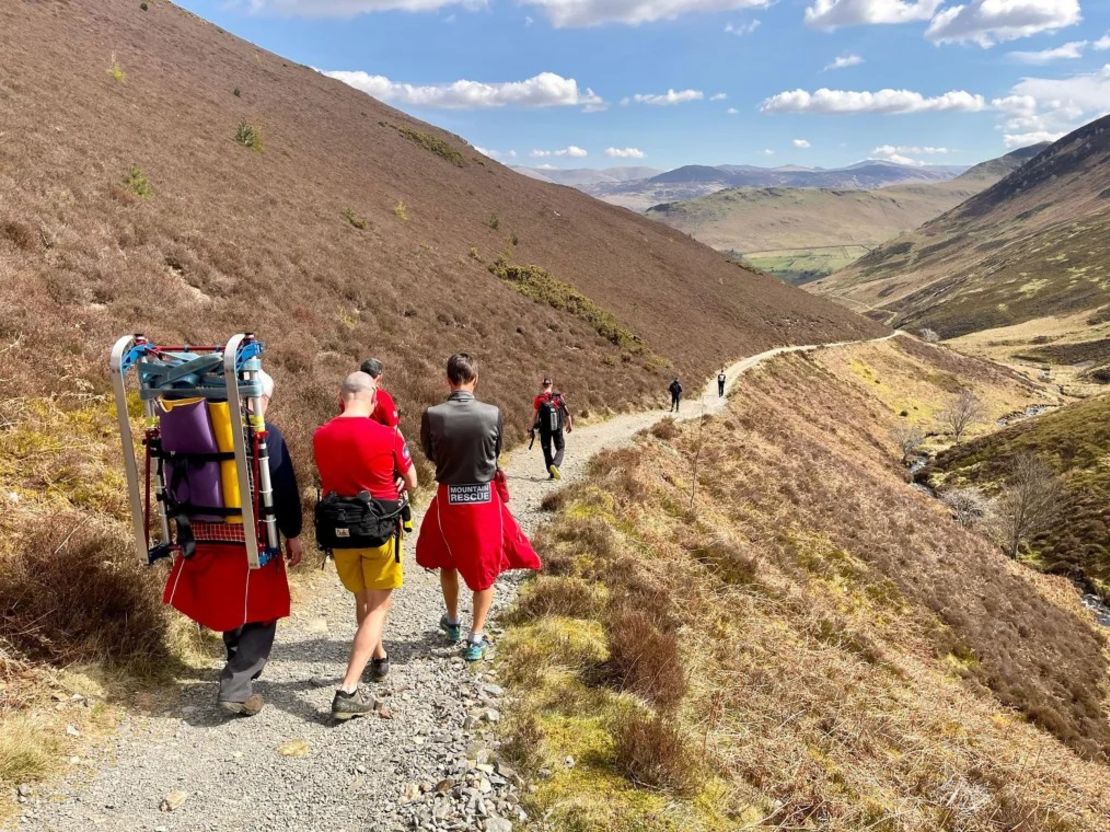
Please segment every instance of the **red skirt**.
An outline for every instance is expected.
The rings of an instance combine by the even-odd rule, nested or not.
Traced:
[[[284,561],[281,556],[277,556],[264,566],[256,570],[248,569],[245,546],[235,544],[198,542],[195,554],[189,559],[176,555],[164,589],[163,601],[203,626],[221,632],[234,630],[247,623],[271,621],[288,616],[290,611],[290,597]]]
[[[423,519],[416,548],[416,562],[426,569],[450,568],[458,570],[471,591],[488,589],[502,572],[514,569],[540,570],[540,559],[508,508],[503,483],[451,486],[441,483]]]

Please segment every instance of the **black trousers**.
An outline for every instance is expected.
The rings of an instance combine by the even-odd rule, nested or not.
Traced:
[[[540,437],[545,463],[545,469],[549,469],[553,465],[560,468],[563,462],[565,450],[565,442],[563,429],[551,432],[541,430]]]
[[[679,412],[679,406],[680,402],[681,394],[672,393],[671,402],[671,411],[675,412]]]
[[[725,382],[718,381],[718,389],[719,397],[723,397],[725,388]]]
[[[275,638],[277,621],[248,623],[237,629],[222,633],[227,652],[227,662],[220,675],[219,699],[234,702],[244,702],[252,693],[252,682],[259,677],[268,660]]]

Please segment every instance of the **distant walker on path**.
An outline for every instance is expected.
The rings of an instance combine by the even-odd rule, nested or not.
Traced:
[[[719,397],[723,397],[724,395],[727,378],[725,370],[723,368],[719,373],[717,377],[718,393]]]
[[[569,434],[573,429],[573,422],[563,394],[553,389],[553,380],[544,377],[540,394],[534,398],[531,422],[531,431],[539,430],[544,459],[545,469],[552,480],[560,479],[565,450],[564,430]]]
[[[672,381],[668,388],[671,398],[671,403],[670,412],[679,412],[680,402],[683,388],[677,376]]]

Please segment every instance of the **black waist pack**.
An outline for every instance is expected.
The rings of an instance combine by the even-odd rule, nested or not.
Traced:
[[[322,550],[380,547],[398,533],[400,518],[404,503],[398,500],[385,500],[374,498],[364,490],[355,497],[341,497],[331,492],[318,501],[315,507],[315,526],[317,543]]]

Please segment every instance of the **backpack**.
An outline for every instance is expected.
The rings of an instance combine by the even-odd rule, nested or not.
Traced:
[[[401,524],[400,519],[405,502],[374,498],[364,490],[355,497],[346,498],[330,492],[316,503],[314,515],[316,536],[319,547],[326,552],[336,549],[375,548],[382,546],[392,537],[397,537],[399,542]],[[400,559],[400,546],[395,549],[395,558]]]
[[[537,416],[537,424],[542,431],[553,433],[563,430],[566,405],[561,393],[554,393],[540,406]]]

